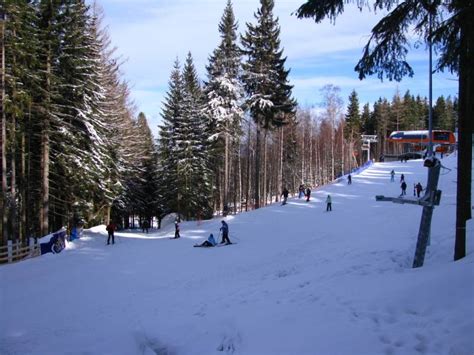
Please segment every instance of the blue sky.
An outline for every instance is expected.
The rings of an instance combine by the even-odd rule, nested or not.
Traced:
[[[199,76],[205,80],[205,67],[209,55],[219,43],[218,25],[227,0],[96,0],[104,12],[104,23],[108,28],[113,45],[117,47],[117,52],[125,61],[122,67],[123,78],[128,81],[131,91],[131,97],[135,103],[138,112],[144,112],[155,135],[157,131],[163,99],[168,87],[168,81],[174,60],[178,57],[182,63],[188,52],[192,53]],[[380,96],[391,99],[397,91],[402,95],[408,90],[415,95],[428,96],[428,53],[423,46],[411,50],[408,59],[415,71],[414,78],[405,78],[400,82],[381,81],[375,77],[360,81],[354,68],[370,35],[370,30],[383,15],[366,9],[361,12],[353,5],[348,5],[344,13],[337,20],[335,25],[327,21],[316,25],[312,19],[298,19],[292,14],[305,0],[275,0],[274,14],[278,17],[281,28],[281,44],[287,57],[287,68],[291,69],[290,77],[294,96],[302,107],[317,107],[322,101],[320,89],[327,84],[333,84],[341,88],[341,96],[346,106],[351,90],[356,89],[361,105],[368,102],[372,105]],[[259,6],[259,0],[234,0],[233,5],[240,33],[244,33],[246,22],[256,23],[253,15]],[[436,73],[433,78],[433,101],[439,96],[457,96],[458,87],[457,76]]]

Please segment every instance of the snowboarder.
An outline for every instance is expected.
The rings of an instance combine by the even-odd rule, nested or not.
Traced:
[[[179,223],[177,218],[175,221],[175,234],[174,239],[176,239],[180,238],[180,228]]]
[[[287,188],[285,187],[283,190],[282,194],[283,198],[282,206],[283,204],[284,206],[287,202],[287,200],[289,192]]]
[[[306,190],[306,202],[309,202],[311,193],[311,189],[308,187]]]
[[[228,236],[229,230],[228,224],[223,220],[222,221],[222,226],[220,229],[220,230],[222,233],[222,239],[220,243],[223,244],[223,243],[228,244],[232,244]]]
[[[305,189],[303,184],[302,183],[299,187],[299,197],[298,197],[299,199],[305,195]]]
[[[327,198],[326,199],[327,206],[326,211],[332,211],[332,199],[330,195],[328,194]]]
[[[404,181],[401,183],[401,187],[402,191],[400,196],[406,195],[406,191],[407,185],[405,181]]]
[[[116,226],[111,220],[110,222],[107,226],[106,229],[108,233],[107,245],[111,244],[110,243],[110,240],[112,240],[112,244],[114,244],[114,231],[116,230]]]
[[[391,173],[390,171],[391,177],[391,182],[394,182],[394,178],[395,174],[394,170],[392,169]]]
[[[350,173],[348,176],[348,185],[352,184],[352,178]]]
[[[211,233],[206,241],[202,242],[204,243],[194,245],[194,247],[213,247],[217,245],[217,244],[212,233]]]
[[[422,186],[420,182],[418,182],[415,187],[417,196],[419,199],[420,195],[420,194],[423,190]]]

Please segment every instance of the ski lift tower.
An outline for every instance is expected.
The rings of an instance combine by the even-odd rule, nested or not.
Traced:
[[[441,164],[439,160],[434,157],[429,157],[424,162],[424,166],[428,168],[428,177],[427,186],[425,190],[425,194],[421,199],[402,197],[388,197],[381,195],[376,195],[376,201],[389,201],[400,204],[409,204],[418,205],[423,207],[422,215],[420,223],[416,248],[413,264],[413,268],[415,268],[423,266],[427,246],[429,245],[430,239],[431,224],[434,207],[440,204],[441,194],[441,190],[438,190],[438,182],[440,174]]]
[[[370,144],[372,143],[376,143],[377,141],[377,135],[363,135],[361,136],[362,140],[362,151],[367,151],[367,161],[370,161]]]

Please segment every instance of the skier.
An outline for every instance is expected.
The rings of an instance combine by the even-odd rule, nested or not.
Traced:
[[[217,245],[217,244],[212,233],[211,233],[207,240],[200,244],[197,244],[193,246],[195,247],[213,247]]]
[[[229,230],[228,224],[223,220],[222,221],[222,226],[220,229],[221,232],[222,230],[222,237],[221,244],[225,243],[226,244],[232,244],[228,236]]]
[[[289,192],[287,188],[285,187],[283,190],[282,194],[283,198],[282,206],[283,204],[284,206],[287,202],[287,200]]]
[[[305,189],[303,184],[302,183],[299,187],[299,197],[298,197],[299,199],[305,195]]]
[[[308,187],[306,190],[306,202],[309,202],[311,193],[311,189]]]
[[[175,234],[174,239],[176,239],[180,238],[180,228],[179,223],[177,218],[175,221]]]
[[[352,184],[352,178],[350,173],[348,176],[348,185]]]
[[[419,181],[415,187],[417,196],[419,199],[421,191],[423,191],[423,190],[422,186],[420,182]]]
[[[107,245],[111,244],[110,243],[110,239],[112,240],[112,244],[114,244],[114,231],[116,230],[116,226],[111,220],[110,222],[107,226],[106,229],[108,233]]]
[[[405,181],[404,181],[401,183],[401,187],[402,191],[400,196],[406,195],[406,191],[407,185]]]
[[[395,174],[394,170],[392,169],[391,173],[390,171],[391,177],[391,182],[394,182],[394,178]]]
[[[328,194],[326,201],[327,205],[327,207],[326,211],[332,211],[332,200],[330,195]]]

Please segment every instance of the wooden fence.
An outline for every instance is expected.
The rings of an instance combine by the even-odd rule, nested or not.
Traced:
[[[29,246],[22,246],[19,241],[13,242],[9,240],[7,246],[0,246],[0,264],[16,262],[28,258],[34,257],[40,255],[40,245],[36,242],[34,238],[29,238]]]

